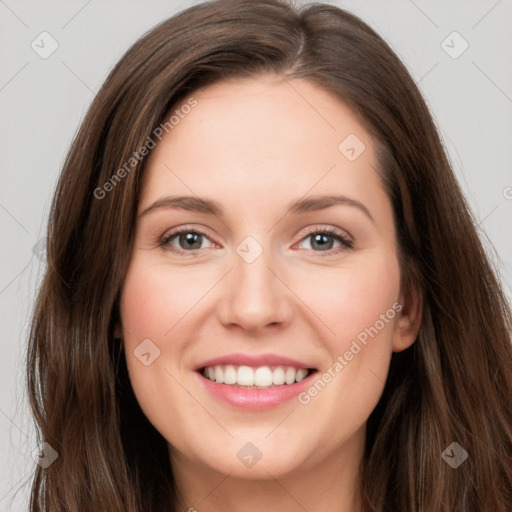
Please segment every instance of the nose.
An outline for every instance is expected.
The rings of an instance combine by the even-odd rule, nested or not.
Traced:
[[[247,331],[259,331],[268,326],[276,326],[288,323],[291,316],[291,296],[293,295],[285,284],[286,280],[274,268],[270,250],[264,250],[256,260],[249,262],[234,251],[232,269],[223,281],[222,297],[218,303],[218,318],[224,326],[229,327],[236,325]]]

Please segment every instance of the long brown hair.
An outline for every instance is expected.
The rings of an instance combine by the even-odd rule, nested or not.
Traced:
[[[457,182],[427,106],[411,76],[387,43],[359,18],[339,8],[317,3],[297,7],[284,0],[218,0],[193,6],[155,27],[133,45],[111,72],[91,105],[67,155],[53,199],[47,234],[47,269],[36,301],[28,344],[27,379],[30,402],[40,438],[56,450],[59,458],[46,469],[36,466],[32,487],[30,511],[75,511],[141,512],[172,510],[177,504],[166,441],[148,421],[136,401],[114,332],[120,291],[131,253],[140,182],[146,158],[132,160],[173,106],[199,88],[230,77],[253,77],[262,72],[275,72],[284,79],[303,78],[325,89],[350,106],[373,137],[379,160],[379,171],[395,212],[403,287],[416,286],[423,297],[423,316],[418,337],[409,349],[393,354],[384,393],[368,421],[366,447],[360,478],[364,512],[505,512],[512,508],[512,350],[509,334],[512,324],[510,308],[475,229],[475,223]],[[468,453],[468,458],[454,470],[441,455],[455,441]]]

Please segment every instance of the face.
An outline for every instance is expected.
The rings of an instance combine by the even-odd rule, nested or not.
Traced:
[[[121,324],[117,328],[122,337],[132,386],[145,415],[169,443],[173,465],[188,461],[197,467],[252,478],[263,477],[269,472],[276,477],[317,466],[328,460],[361,454],[366,422],[382,393],[392,352],[406,349],[414,340],[417,331],[402,292],[392,208],[378,174],[372,141],[352,111],[333,95],[300,78],[289,83],[271,74],[252,79],[221,82],[192,94],[197,102],[151,152],[141,189],[134,247],[121,295]]]

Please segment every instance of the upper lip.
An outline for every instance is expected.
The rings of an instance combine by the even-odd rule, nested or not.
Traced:
[[[299,368],[314,369],[312,366],[298,360],[284,356],[275,354],[269,354],[251,355],[239,353],[233,353],[209,359],[197,364],[194,368],[194,370],[199,370],[203,368],[219,365],[225,365],[229,364],[238,366],[243,365],[255,367],[264,366],[289,366]]]

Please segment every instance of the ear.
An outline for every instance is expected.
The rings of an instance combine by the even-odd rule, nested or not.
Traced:
[[[121,323],[116,323],[114,329],[114,337],[117,338],[121,339],[122,337],[122,328],[120,324]]]
[[[112,319],[114,323],[114,338],[119,339],[123,339],[123,331],[120,312],[119,299],[119,293],[116,297],[114,304],[113,316]]]
[[[409,284],[400,294],[399,303],[402,307],[399,311],[395,326],[395,330],[393,338],[393,352],[399,352],[408,348],[414,343],[418,334],[422,318],[423,304],[423,298],[421,292],[416,284]]]

